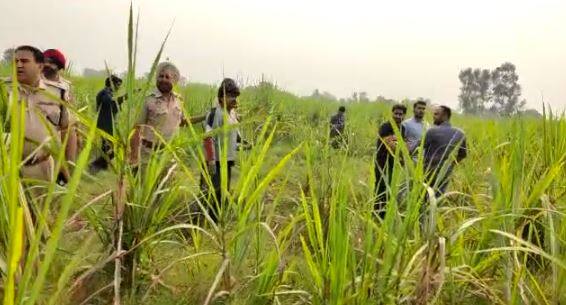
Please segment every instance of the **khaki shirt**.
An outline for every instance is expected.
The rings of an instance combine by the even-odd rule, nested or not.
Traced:
[[[64,95],[64,89],[60,87],[55,83],[40,78],[39,86],[35,88],[19,84],[17,88],[20,102],[24,102],[26,106],[25,115],[25,138],[23,150],[23,158],[25,159],[31,156],[37,159],[43,159],[48,156],[61,145],[61,131],[67,128],[69,123],[69,114],[67,109],[60,103],[61,97],[66,98]],[[9,80],[5,82],[8,86],[8,95],[11,95],[12,82]]]
[[[142,127],[142,139],[154,143],[160,142],[157,137],[156,137],[152,128],[162,136],[165,140],[169,140],[177,133],[184,118],[181,99],[179,95],[175,93],[168,99],[163,96],[162,93],[157,90],[147,97],[145,103],[139,123]]]
[[[45,80],[45,81],[56,84],[58,87],[64,90],[64,95],[65,99],[64,100],[71,103],[73,102],[72,93],[72,82],[60,76],[58,81],[50,81],[46,79]]]

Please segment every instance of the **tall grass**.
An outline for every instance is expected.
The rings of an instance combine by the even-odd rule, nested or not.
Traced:
[[[254,147],[240,153],[232,187],[222,186],[219,221],[213,222],[199,187],[201,169],[203,129],[199,126],[187,126],[137,173],[128,160],[130,138],[146,95],[154,84],[154,73],[167,39],[159,47],[148,79],[135,77],[138,23],[131,8],[127,26],[129,65],[124,91],[129,95],[117,119],[116,135],[109,135],[95,129],[94,90],[102,85],[102,79],[74,77],[77,103],[69,108],[80,120],[86,145],[74,166],[73,177],[65,188],[55,184],[39,185],[46,193],[40,200],[27,195],[29,183],[20,178],[24,104],[18,101],[16,90],[7,98],[9,87],[1,86],[2,110],[2,129],[0,181],[0,253],[1,291],[4,304],[274,304],[558,304],[566,302],[565,210],[566,206],[566,117],[546,109],[542,119],[523,118],[491,119],[456,115],[453,123],[466,131],[470,148],[468,158],[458,165],[452,177],[449,192],[440,198],[423,199],[433,192],[422,169],[422,156],[413,165],[407,150],[402,144],[394,153],[398,156],[390,187],[392,194],[385,219],[379,220],[373,213],[373,162],[378,123],[388,119],[389,105],[374,103],[348,104],[347,121],[348,145],[338,151],[328,146],[328,118],[339,104],[299,98],[264,81],[245,87],[240,100],[243,122],[238,126]],[[216,87],[192,83],[177,90],[184,95],[186,115],[194,115],[210,109]],[[93,176],[86,174],[86,166],[101,136],[110,140],[116,149],[111,171]],[[73,214],[88,219],[88,226],[80,232],[66,232],[65,225]],[[231,127],[226,126],[214,132],[225,134]],[[56,158],[63,160],[62,151],[55,151]],[[228,170],[222,167],[221,174],[225,178]],[[37,221],[31,222],[32,210]]]

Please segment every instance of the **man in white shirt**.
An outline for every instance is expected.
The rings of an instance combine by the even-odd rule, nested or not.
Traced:
[[[226,195],[222,193],[221,185],[221,167],[226,165],[227,171],[227,189],[229,189],[231,180],[232,168],[235,164],[239,144],[242,142],[240,133],[237,127],[238,121],[236,110],[238,106],[238,98],[240,94],[240,90],[234,79],[226,78],[222,82],[218,90],[218,105],[214,108],[206,115],[205,124],[205,131],[211,135],[204,140],[204,149],[208,172],[210,176],[214,192],[209,191],[207,195],[209,204],[211,209],[211,218],[216,221],[218,218],[219,209],[226,199]],[[226,157],[225,163],[221,164],[224,152]],[[201,181],[201,185],[204,187],[205,181]]]

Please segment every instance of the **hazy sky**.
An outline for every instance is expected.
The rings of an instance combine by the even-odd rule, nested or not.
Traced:
[[[507,60],[516,64],[528,107],[541,108],[542,97],[555,108],[566,109],[566,0],[538,0],[529,1],[485,0],[464,1],[454,0],[340,1],[290,0],[282,1],[260,0],[138,0],[133,3],[140,16],[139,55],[139,69],[147,70],[167,31],[174,22],[172,34],[166,46],[165,55],[175,62],[190,81],[216,83],[225,75],[256,81],[264,74],[283,88],[299,94],[309,94],[316,88],[329,91],[340,97],[350,96],[353,91],[367,91],[372,98],[378,95],[394,98],[428,97],[434,102],[456,106],[459,87],[458,73],[462,68],[471,67],[494,68]],[[42,48],[61,48],[77,68],[103,68],[105,59],[113,69],[124,70],[127,64],[127,23],[129,0],[0,0],[0,49],[23,44],[32,44]]]

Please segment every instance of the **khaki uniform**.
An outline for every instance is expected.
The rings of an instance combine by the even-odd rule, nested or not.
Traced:
[[[174,92],[170,99],[165,97],[157,90],[147,97],[139,124],[141,125],[141,142],[142,162],[147,160],[150,153],[155,149],[161,147],[160,139],[155,135],[155,131],[168,142],[178,131],[182,122],[185,119],[182,108],[182,101],[179,95]]]
[[[53,180],[54,176],[54,160],[51,154],[61,148],[61,131],[68,128],[69,122],[69,117],[68,110],[58,100],[66,98],[65,89],[61,87],[56,83],[40,79],[39,86],[35,88],[22,85],[18,85],[19,101],[24,102],[26,106],[25,117],[24,123],[25,127],[23,154],[24,165],[21,169],[21,173],[24,178],[35,179],[47,181]],[[14,84],[8,80],[6,84],[10,87]]]
[[[53,81],[45,80],[45,81],[53,83],[65,91],[64,94],[65,99],[64,100],[70,103],[74,102],[73,101],[72,94],[72,82],[60,76],[58,81]]]

